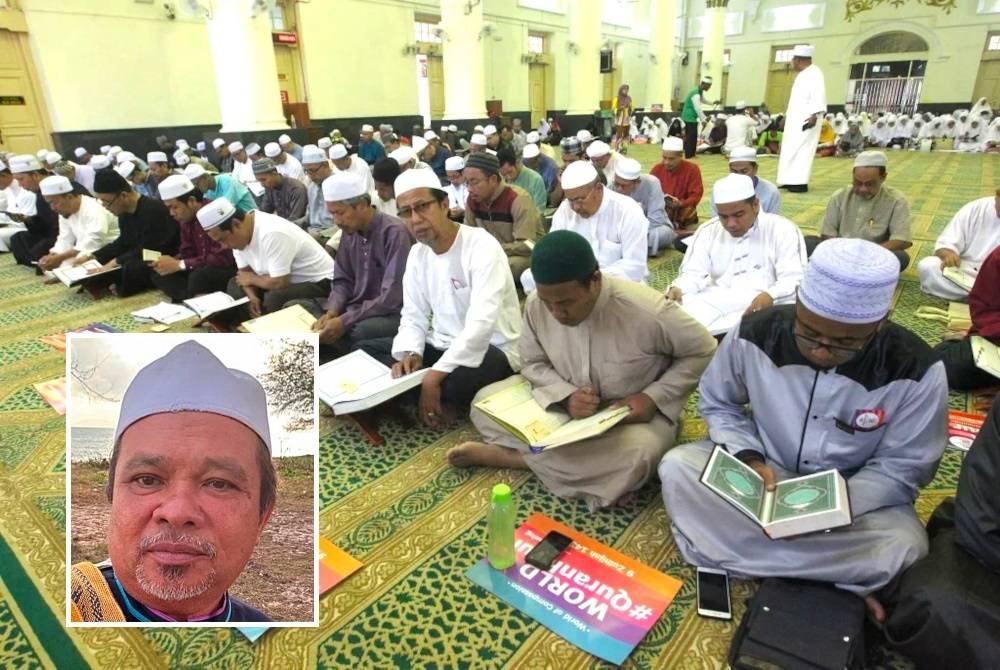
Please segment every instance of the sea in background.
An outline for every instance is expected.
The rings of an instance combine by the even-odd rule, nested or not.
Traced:
[[[109,459],[112,452],[114,432],[114,428],[73,427],[70,432],[71,444],[71,462],[94,460]],[[317,441],[312,431],[301,431],[292,433],[282,432],[274,435],[273,456],[278,457],[295,456],[313,454],[317,453]]]

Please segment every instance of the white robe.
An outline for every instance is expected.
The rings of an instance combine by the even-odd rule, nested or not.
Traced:
[[[939,236],[935,244],[935,249],[949,249],[959,254],[961,260],[958,269],[967,277],[974,280],[982,264],[993,250],[1000,245],[1000,218],[996,211],[996,197],[988,196],[966,204],[958,211]],[[928,294],[955,301],[968,299],[968,292],[943,276],[940,258],[933,255],[920,260],[917,268],[922,290]]]
[[[364,179],[369,191],[373,191],[375,186],[370,167],[368,166],[367,162],[355,155],[350,155],[351,165],[345,170],[341,170],[335,166],[333,168],[334,173],[342,171],[348,173],[354,174]]]
[[[699,227],[689,243],[677,277],[671,286],[682,290],[682,307],[714,335],[725,333],[739,320],[754,298],[762,292],[768,292],[776,305],[794,302],[796,289],[802,277],[807,260],[805,242],[800,230],[794,223],[781,216],[760,212],[754,225],[741,238],[733,238],[716,218]]]
[[[604,274],[621,277],[644,283],[648,278],[647,251],[649,223],[640,205],[630,197],[613,191],[609,188],[603,187],[601,204],[592,216],[585,218],[572,211],[568,200],[563,200],[553,217],[551,231],[570,230],[583,236],[591,245],[600,268]],[[530,268],[521,275],[521,284],[526,295],[536,288]]]
[[[285,152],[285,160],[281,163],[275,163],[275,167],[279,174],[285,177],[296,179],[303,183],[307,187],[311,182],[302,165],[295,157]]]
[[[78,211],[68,217],[59,216],[59,230],[57,238],[49,253],[61,254],[75,249],[78,253],[91,255],[97,250],[119,237],[118,218],[93,197],[83,196]]]
[[[434,370],[451,373],[458,367],[476,368],[480,365],[491,343],[503,352],[513,370],[520,370],[520,358],[517,347],[522,322],[518,299],[505,252],[493,236],[483,229],[462,225],[451,248],[439,255],[425,244],[414,244],[409,253],[403,280],[403,304],[399,329],[392,345],[393,356],[399,361],[410,351],[423,352],[426,343],[446,352],[433,366]]]
[[[824,78],[820,69],[814,64],[799,72],[794,80],[786,113],[784,131],[779,158],[777,177],[777,185],[807,185],[808,183],[821,129],[821,119],[811,128],[803,131],[803,125],[809,117],[815,114],[822,117],[826,110],[826,96]]]
[[[37,213],[35,193],[21,187],[15,179],[10,185],[1,192],[5,197],[6,203],[0,210],[12,213],[33,216]],[[0,221],[9,225],[0,226],[0,252],[9,252],[9,239],[19,232],[26,230],[25,223],[15,222],[5,215],[0,214]]]

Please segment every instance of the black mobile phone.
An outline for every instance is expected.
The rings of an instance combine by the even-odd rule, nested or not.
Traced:
[[[698,612],[699,616],[731,620],[731,611],[728,575],[725,571],[698,567],[697,572],[697,592]]]
[[[807,123],[804,123],[802,127],[803,132],[804,131],[809,129],[810,127],[811,126]]]
[[[543,570],[548,570],[556,560],[572,543],[572,538],[556,531],[550,531],[525,557],[525,561],[529,564]]]

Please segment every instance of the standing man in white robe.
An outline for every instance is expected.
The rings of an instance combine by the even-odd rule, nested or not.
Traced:
[[[943,269],[954,266],[968,279],[970,284],[974,282],[983,263],[993,250],[1000,245],[1000,189],[996,189],[995,195],[977,199],[963,206],[944,229],[935,243],[934,255],[926,257],[919,262],[917,268],[922,290],[926,293],[953,301],[966,301],[970,292],[943,276]]]
[[[630,412],[622,422],[597,436],[537,454],[473,405],[471,419],[485,441],[464,443],[448,451],[448,462],[455,467],[480,466],[531,470],[548,489],[560,497],[583,499],[592,511],[624,501],[650,478],[659,459],[674,442],[684,403],[716,349],[713,338],[680,308],[647,286],[601,273],[589,242],[577,234],[566,230],[552,232],[539,240],[532,258],[532,268],[538,281],[538,290],[527,298],[519,348],[522,362],[521,373],[483,388],[476,396],[477,401],[527,380],[534,398],[545,410],[566,412],[573,419],[586,419],[607,406],[629,406]]]
[[[714,335],[726,333],[742,316],[780,304],[792,304],[807,261],[805,243],[799,228],[792,222],[778,215],[762,212],[750,176],[731,174],[715,182],[713,189],[713,199],[718,210],[718,217],[699,227],[689,243],[677,277],[665,293],[667,297],[677,302]]]
[[[820,121],[826,110],[826,97],[824,77],[820,69],[812,63],[813,49],[812,45],[796,45],[793,50],[792,66],[798,73],[794,80],[785,117],[784,133],[780,151],[777,178],[778,185],[792,192],[806,192],[820,134]]]

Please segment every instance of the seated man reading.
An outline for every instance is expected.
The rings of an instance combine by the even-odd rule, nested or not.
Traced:
[[[900,273],[908,266],[910,259],[905,250],[912,245],[910,213],[909,205],[904,195],[897,189],[884,185],[887,175],[887,157],[882,151],[864,151],[854,161],[852,185],[839,190],[830,198],[821,228],[819,237],[809,236],[806,241],[809,254],[821,240],[841,237],[860,238],[879,244],[892,252],[900,263]]]
[[[522,373],[482,389],[475,398],[479,401],[513,384],[529,381],[533,396],[543,408],[560,408],[576,419],[587,418],[606,405],[628,406],[631,412],[623,422],[598,436],[537,454],[474,406],[470,417],[486,442],[467,442],[449,451],[449,462],[458,468],[474,465],[532,470],[549,490],[562,497],[583,499],[591,510],[610,506],[647,482],[662,455],[673,445],[683,404],[715,351],[715,342],[703,327],[646,285],[602,274],[590,244],[580,234],[557,230],[540,239],[531,262],[538,289],[527,298],[520,345]]]
[[[935,241],[934,255],[921,260],[917,267],[922,289],[925,293],[953,301],[965,301],[970,293],[957,283],[946,278],[943,273],[947,267],[957,268],[969,282],[973,282],[990,253],[1000,245],[1000,189],[996,189],[995,195],[977,199],[965,205],[958,211]]]
[[[394,182],[399,217],[418,243],[409,251],[402,283],[403,303],[397,336],[370,340],[362,345],[362,349],[391,367],[396,378],[427,367],[433,368],[422,380],[419,401],[420,420],[432,428],[443,428],[457,417],[457,406],[467,404],[481,387],[509,376],[520,367],[517,346],[521,323],[517,294],[505,252],[498,241],[484,229],[460,224],[449,219],[448,195],[432,170],[413,169],[403,172]]]
[[[947,440],[947,392],[943,367],[922,339],[887,319],[898,280],[898,263],[887,249],[861,239],[826,240],[817,247],[799,288],[797,303],[750,314],[724,340],[700,382],[700,409],[711,439],[673,448],[658,466],[663,495],[676,543],[685,559],[694,565],[723,569],[740,578],[785,577],[825,581],[864,598],[871,615],[880,622],[885,616],[877,595],[896,575],[927,553],[927,536],[913,506],[919,488],[932,480]],[[777,480],[836,468],[847,481],[853,522],[847,527],[772,541],[757,524],[700,482],[701,474],[716,443],[755,470],[771,490]]]
[[[260,384],[246,373],[225,367],[208,349],[194,341],[186,341],[138,372],[123,396],[105,492],[111,505],[108,539],[109,562],[74,564],[71,573],[71,620],[89,622],[228,622],[271,621],[264,613],[229,594],[229,588],[242,573],[273,511],[277,479],[272,460],[266,395]]]
[[[805,245],[801,232],[795,224],[781,216],[762,212],[750,176],[731,174],[716,182],[713,188],[713,198],[718,211],[718,217],[702,225],[691,238],[677,277],[666,292],[667,297],[681,304],[686,311],[715,335],[724,334],[744,315],[765,309],[775,304],[792,303],[806,263]]]

